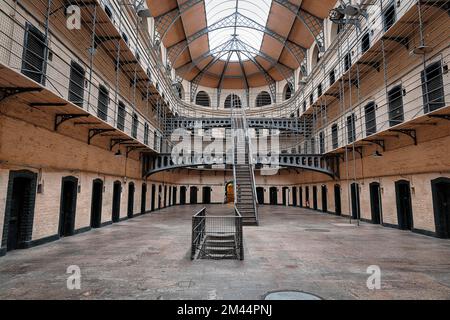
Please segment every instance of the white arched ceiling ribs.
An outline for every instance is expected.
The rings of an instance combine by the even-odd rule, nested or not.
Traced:
[[[245,52],[246,51],[241,51],[242,54],[246,56],[249,60],[253,62],[264,76],[265,80],[267,83],[272,96],[272,99],[273,103],[276,103],[276,82],[273,78],[261,65],[252,55]]]
[[[296,17],[298,19],[302,22],[314,38],[321,52],[325,51],[324,44],[324,36],[323,23],[323,19],[319,18],[304,10],[299,6],[292,3],[288,0],[271,0],[274,2],[282,6],[292,12]]]
[[[258,56],[268,61],[271,65],[275,67],[278,71],[288,83],[294,92],[295,71],[276,61],[268,55],[258,50],[234,36],[232,39],[194,60],[189,67],[185,74],[187,74],[206,58],[216,57],[208,63],[206,67],[202,68],[192,81],[193,85],[191,87],[191,99],[195,98],[199,84],[203,76],[210,68],[215,63],[226,53],[231,51],[237,53],[242,67],[243,69],[241,57],[242,58],[241,54],[246,53],[253,57]],[[260,71],[262,67],[260,63],[255,63],[257,59],[249,59]],[[244,70],[243,74],[247,88],[249,87],[247,76]],[[268,81],[269,84],[272,81]]]
[[[241,58],[241,54],[238,50],[237,54],[241,70],[242,75],[244,79],[245,83],[246,101],[248,107],[249,105],[249,98],[250,100],[249,93],[250,88],[249,85],[248,80],[243,63],[242,56]]]
[[[180,19],[183,14],[192,8],[199,3],[203,2],[205,0],[188,0],[181,4],[175,9],[159,16],[154,18],[155,20],[155,26],[159,33],[155,33],[155,47],[159,47],[159,46],[164,40],[168,32],[176,22]]]
[[[184,52],[193,41],[212,31],[232,27],[247,28],[256,30],[265,33],[282,44],[285,44],[288,49],[299,65],[301,65],[306,56],[306,49],[262,25],[253,20],[248,18],[238,12],[230,15],[218,21],[212,25],[201,30],[190,36],[186,39],[168,48],[168,56],[172,63],[174,65],[183,52]]]
[[[221,52],[203,68],[200,71],[191,82],[191,102],[193,102],[195,98],[200,82],[206,72],[218,61],[224,56],[231,51],[229,50],[225,50]]]

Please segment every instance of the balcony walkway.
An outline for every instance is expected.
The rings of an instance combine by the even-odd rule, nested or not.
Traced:
[[[261,299],[267,292],[279,290],[301,290],[329,299],[450,299],[450,240],[443,240],[363,223],[360,227],[350,226],[347,219],[298,208],[274,207],[264,206],[260,207],[260,227],[246,227],[244,231],[245,260],[199,260],[191,262],[190,258],[191,216],[202,206],[186,206],[167,209],[34,248],[10,252],[0,259],[0,299],[30,298],[55,299],[128,299]],[[371,291],[366,288],[366,268],[371,265],[380,265],[382,273],[382,290]],[[66,270],[69,265],[78,265],[81,269],[81,290],[70,291],[66,289],[67,274]],[[210,214],[224,214],[230,212],[231,207],[216,205],[207,207]]]

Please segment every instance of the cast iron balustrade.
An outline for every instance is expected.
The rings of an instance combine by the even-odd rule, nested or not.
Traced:
[[[204,129],[221,128],[232,128],[232,118],[183,118],[179,118],[170,118],[166,120],[166,129],[169,133],[181,128],[188,130],[192,130],[198,128]],[[246,120],[249,128],[262,129],[270,129],[300,133],[309,132],[304,128],[310,124],[298,121],[298,119],[292,118],[250,118]]]
[[[252,162],[256,167],[271,166],[271,169],[284,168],[294,168],[314,171],[325,174],[334,178],[339,177],[338,166],[338,158],[321,155],[290,154],[270,155],[261,155],[257,154],[252,156]],[[148,177],[159,172],[176,169],[187,168],[193,168],[203,166],[219,165],[232,166],[233,162],[232,155],[220,154],[221,155],[206,156],[195,154],[188,155],[184,154],[176,158],[174,163],[171,154],[162,154],[158,155],[142,155],[149,158],[144,161],[143,176]]]

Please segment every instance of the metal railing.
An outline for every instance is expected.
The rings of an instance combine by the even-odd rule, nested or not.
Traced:
[[[223,259],[237,259],[244,260],[243,235],[243,226],[242,217],[235,207],[235,214],[227,216],[219,216],[207,215],[206,208],[204,208],[192,217],[192,231],[191,254],[191,260],[198,259],[212,259],[216,260]]]
[[[254,153],[253,149],[249,132],[249,128],[246,116],[245,110],[243,110],[242,114],[244,126],[246,143],[248,149],[250,174],[253,197],[253,202],[255,214],[255,217],[258,224],[258,220],[259,222],[258,215],[257,197],[256,188],[256,181],[254,172],[255,168],[254,157]]]

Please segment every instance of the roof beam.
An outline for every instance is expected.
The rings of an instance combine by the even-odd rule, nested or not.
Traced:
[[[303,23],[310,33],[314,38],[321,52],[325,52],[324,42],[323,19],[313,15],[305,10],[301,9],[301,6],[298,6],[292,3],[288,0],[274,0],[272,1],[287,9],[296,16],[299,21]]]
[[[174,65],[183,52],[188,48],[191,43],[209,32],[231,27],[236,27],[252,29],[265,33],[282,44],[285,44],[289,51],[300,66],[306,56],[306,49],[273,31],[253,20],[239,13],[234,13],[218,21],[212,25],[203,29],[188,37],[186,40],[179,43],[168,48],[168,55],[173,65]]]
[[[254,63],[263,74],[271,92],[272,98],[272,102],[276,104],[276,83],[275,81],[272,77],[259,63],[253,56],[244,52],[242,52],[246,57]]]
[[[164,40],[168,32],[172,27],[181,17],[184,13],[188,11],[192,8],[199,3],[203,2],[205,0],[188,0],[180,5],[175,9],[154,18],[155,20],[155,24],[156,28],[154,28],[159,30],[159,34],[155,42],[155,46],[159,46]]]

